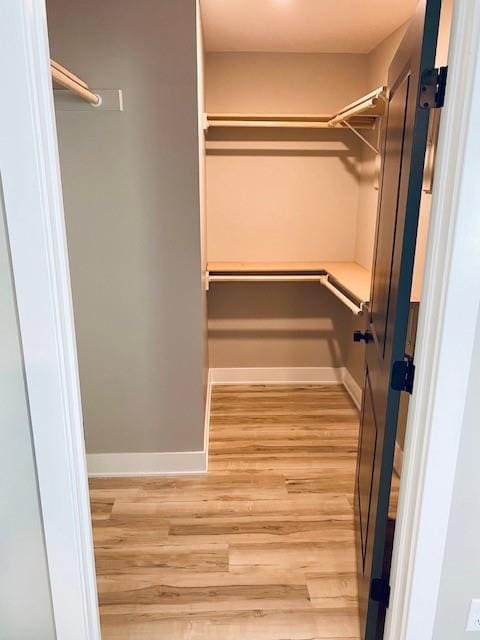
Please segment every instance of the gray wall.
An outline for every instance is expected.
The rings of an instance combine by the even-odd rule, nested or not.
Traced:
[[[126,111],[57,111],[57,120],[79,359],[82,396],[88,453],[203,450],[204,392],[203,386],[204,346],[200,253],[195,0],[81,0],[48,0],[47,5],[52,57],[85,79],[94,88],[123,89]]]
[[[471,598],[480,598],[480,556],[479,552],[480,530],[480,466],[478,460],[480,448],[480,315],[479,315],[462,431],[448,532],[434,632],[434,640],[459,640],[471,638],[472,634],[465,631]]]
[[[24,378],[23,357],[17,320],[17,312],[5,223],[0,183],[0,349],[1,356],[0,377],[0,466],[2,479],[0,488],[0,638],[7,640],[53,640],[55,636],[42,523],[39,504],[38,487],[32,440],[28,401]]]

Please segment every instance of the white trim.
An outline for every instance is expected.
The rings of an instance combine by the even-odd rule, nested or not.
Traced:
[[[476,89],[480,83],[480,5],[477,0],[466,0],[453,3],[453,26],[449,56],[449,72],[445,107],[441,120],[424,282],[416,345],[416,375],[415,386],[409,409],[391,577],[392,604],[387,613],[385,640],[412,640],[433,637],[435,619],[456,467],[480,298],[480,192],[478,150],[480,146],[480,97]]]
[[[109,453],[87,454],[89,477],[97,477],[133,476],[154,475],[184,475],[205,474],[207,469],[206,460],[207,456],[206,451],[194,451],[190,452],[156,452],[134,453]]]
[[[266,367],[258,367],[254,368],[211,368],[211,384],[339,384],[343,383],[344,373],[343,367]]]
[[[358,410],[361,410],[362,394],[362,389],[357,383],[346,367],[297,367],[241,368],[211,368],[209,374],[209,385],[228,384],[343,384]]]
[[[353,401],[359,411],[361,410],[362,399],[363,391],[346,367],[344,368],[343,377],[343,384]]]
[[[24,358],[40,499],[44,528],[56,637],[72,640],[98,640],[100,636],[91,527],[74,327],[64,220],[44,2],[33,0],[6,0],[1,7],[0,32],[0,72],[3,94],[12,98],[0,100],[0,163]]]
[[[99,453],[87,455],[88,473],[90,477],[142,476],[147,475],[157,475],[161,476],[205,474],[208,470],[208,456],[212,382],[212,373],[209,369],[207,382],[205,408],[204,439],[204,447],[202,451],[173,452],[145,452],[123,453]]]

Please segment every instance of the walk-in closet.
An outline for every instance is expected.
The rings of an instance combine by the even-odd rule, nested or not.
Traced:
[[[362,640],[382,637],[392,544],[414,362],[416,324],[421,303],[436,149],[445,83],[452,0],[418,0],[317,2],[309,0],[82,0],[47,0],[52,79],[63,189],[90,488],[100,614],[104,638],[195,640]]]

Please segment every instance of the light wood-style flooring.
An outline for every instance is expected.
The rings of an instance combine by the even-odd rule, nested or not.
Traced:
[[[212,398],[209,469],[207,476],[92,479],[91,491],[97,576],[103,639],[228,640],[358,640],[358,632],[353,507],[353,494],[359,414],[342,386],[257,386],[215,386]]]

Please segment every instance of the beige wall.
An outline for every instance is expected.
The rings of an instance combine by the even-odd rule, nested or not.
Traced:
[[[317,152],[267,152],[221,155],[208,155],[207,174],[208,214],[208,257],[210,261],[289,261],[352,260],[354,253],[358,184],[355,157],[358,153],[358,142],[347,138],[352,136],[342,132],[334,140],[331,132],[327,132],[330,141],[322,141],[322,148]]]
[[[200,211],[200,238],[201,260],[202,293],[202,329],[204,358],[203,363],[203,374],[204,394],[206,399],[208,391],[209,354],[208,345],[208,315],[205,276],[207,268],[207,230],[206,207],[206,143],[204,131],[204,116],[206,108],[205,99],[205,51],[200,0],[196,0],[196,35],[197,73],[198,129],[199,157],[199,189]]]
[[[207,85],[206,103],[208,112],[246,113],[250,112],[267,113],[301,113],[326,114],[331,113],[358,97],[365,87],[365,56],[352,54],[305,54],[283,53],[207,53],[206,81]]]
[[[361,156],[361,161],[359,165],[360,181],[356,240],[355,245],[355,260],[365,268],[370,269],[372,264],[379,192],[377,188],[377,155],[366,145],[362,145]],[[389,65],[406,30],[406,24],[398,29],[378,45],[367,57],[367,87],[369,91],[383,85],[387,85]],[[367,132],[366,135],[373,144],[377,145],[377,132]]]
[[[204,362],[201,276],[196,75],[195,3],[188,0],[101,0],[47,0],[52,56],[86,79],[95,88],[118,88],[124,91],[125,111],[65,111],[57,113],[59,139],[87,448],[89,453],[201,450],[203,446],[204,403],[202,373]]]
[[[232,132],[244,140],[255,137],[256,149],[237,149],[235,143],[228,145],[227,140],[233,134],[210,130],[208,139],[225,142],[221,149],[209,150],[207,159],[208,259],[213,261],[244,260],[250,261],[353,260],[354,253],[358,191],[358,168],[359,141],[349,132],[322,130],[312,136],[312,132]],[[213,112],[302,113],[332,113],[362,94],[365,89],[365,56],[318,54],[266,54],[226,53],[208,55],[206,68],[207,110]]]
[[[252,132],[237,134],[244,147],[232,142],[232,134],[211,130],[208,138],[221,148],[207,151],[208,260],[352,260],[354,256],[357,207],[359,142],[351,133],[325,130],[317,132]],[[212,284],[208,297],[210,366],[216,367],[311,366],[344,366],[350,334],[351,313],[319,285],[277,284]],[[206,55],[206,109],[212,112],[308,113],[332,113],[365,92],[366,56],[343,55],[265,54],[227,54]]]
[[[209,313],[210,359],[212,367],[312,367],[326,366],[339,367],[345,365],[348,342],[351,338],[349,331],[351,313],[333,296],[319,285],[312,283],[212,283],[208,298]]]

